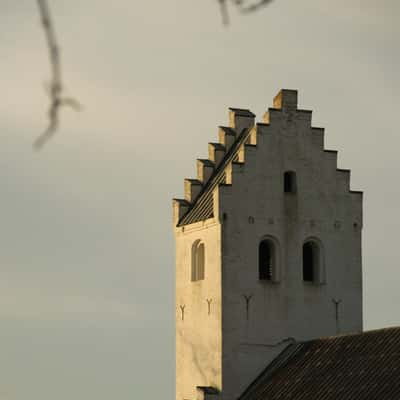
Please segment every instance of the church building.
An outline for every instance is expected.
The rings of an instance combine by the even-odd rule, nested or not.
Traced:
[[[298,91],[283,89],[275,96],[272,107],[265,112],[262,122],[256,122],[254,113],[246,109],[229,108],[229,125],[219,127],[217,142],[208,143],[208,159],[197,159],[197,178],[184,180],[184,199],[173,200],[173,220],[176,248],[176,400],[213,400],[324,399],[322,395],[315,397],[304,395],[306,376],[310,383],[319,381],[317,363],[329,369],[328,357],[340,371],[340,360],[335,364],[334,350],[350,348],[358,338],[368,341],[362,333],[362,270],[361,249],[362,215],[362,192],[350,190],[350,170],[337,168],[337,151],[324,149],[324,128],[312,127],[312,112],[298,108]],[[392,338],[400,348],[400,329],[381,334]],[[376,334],[371,333],[369,337],[375,343]],[[342,398],[333,393],[333,398]]]

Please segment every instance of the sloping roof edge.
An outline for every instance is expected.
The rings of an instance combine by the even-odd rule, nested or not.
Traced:
[[[210,201],[210,197],[214,188],[219,184],[222,183],[221,180],[224,176],[226,167],[232,162],[242,144],[246,141],[250,134],[250,132],[253,127],[249,128],[244,128],[227,152],[212,175],[196,198],[189,210],[182,216],[177,225],[178,227],[203,220],[211,217],[210,212],[212,213],[212,201]],[[197,214],[195,210],[199,211]]]
[[[253,380],[247,388],[241,395],[237,400],[244,400],[249,399],[249,395],[264,381],[270,378],[279,368],[283,366],[302,348],[304,343],[298,342],[287,345],[259,375]]]
[[[246,389],[237,400],[273,400],[277,399],[316,400],[348,399],[355,400],[368,400],[372,399],[391,400],[400,399],[400,327],[390,327],[375,330],[330,336],[292,344],[282,351]]]

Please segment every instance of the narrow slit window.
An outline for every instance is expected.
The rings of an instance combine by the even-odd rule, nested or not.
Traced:
[[[286,171],[284,174],[284,192],[287,193],[296,193],[296,173],[292,171]]]
[[[194,281],[205,280],[205,247],[204,243],[200,241],[196,241],[192,247],[192,259],[191,280]]]
[[[303,281],[308,282],[315,282],[319,279],[320,271],[320,253],[318,244],[312,241],[309,241],[303,244]]]
[[[197,249],[197,280],[203,280],[205,277],[205,248],[204,243],[200,243]]]
[[[275,265],[275,251],[274,246],[272,242],[268,240],[262,240],[259,245],[259,280],[271,281],[273,280],[273,276]]]

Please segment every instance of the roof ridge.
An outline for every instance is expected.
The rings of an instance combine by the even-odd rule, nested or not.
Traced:
[[[368,334],[377,333],[377,332],[393,330],[394,331],[399,330],[400,332],[400,326],[393,326],[389,327],[377,328],[374,329],[365,331],[357,332],[341,333],[336,335],[326,336],[321,337],[308,340],[304,341],[302,341],[302,343],[306,343],[319,341],[323,341],[332,340],[340,338],[349,337],[360,336]]]

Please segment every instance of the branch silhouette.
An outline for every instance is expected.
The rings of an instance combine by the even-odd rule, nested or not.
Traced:
[[[258,0],[254,2],[250,2],[246,0],[231,0],[232,3],[238,8],[240,12],[244,14],[253,12],[272,3],[275,0]],[[224,25],[229,25],[228,0],[218,0],[220,4],[221,8],[222,20]]]
[[[37,0],[41,20],[47,42],[51,68],[51,80],[47,90],[50,100],[50,106],[48,112],[49,123],[45,131],[34,141],[33,146],[35,150],[40,150],[56,132],[59,126],[60,120],[60,108],[66,106],[78,111],[82,109],[81,105],[76,99],[68,97],[64,97],[62,80],[60,56],[60,50],[57,41],[55,31],[50,12],[47,0]],[[230,1],[243,13],[249,13],[257,10],[262,7],[269,5],[274,0],[257,0],[248,4],[249,0],[217,0],[220,5],[223,24],[228,26],[229,22],[228,1]]]
[[[229,17],[227,4],[227,0],[218,0],[220,4],[221,9],[222,21],[224,25],[228,25],[229,23]]]
[[[33,146],[36,150],[40,150],[55,133],[59,126],[59,112],[61,107],[67,106],[77,111],[81,110],[81,106],[77,100],[63,96],[63,90],[59,47],[57,43],[56,36],[49,8],[46,0],[37,0],[40,15],[47,42],[51,67],[51,81],[47,90],[50,100],[50,105],[48,113],[49,123],[47,129],[37,138],[33,144]]]
[[[244,1],[236,1],[237,4],[242,12],[244,13],[256,11],[261,8],[266,6],[273,2],[275,0],[259,0],[259,1],[246,6],[244,3],[246,2]]]

